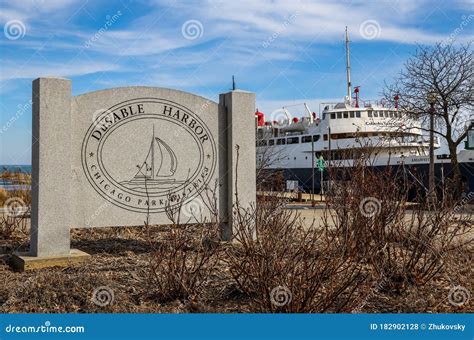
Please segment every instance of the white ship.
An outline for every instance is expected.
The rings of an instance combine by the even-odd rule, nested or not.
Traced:
[[[305,191],[312,191],[312,162],[323,159],[327,167],[349,167],[353,165],[353,159],[360,155],[367,146],[372,146],[376,154],[370,165],[379,168],[389,166],[402,166],[405,173],[426,189],[429,165],[429,136],[424,134],[419,121],[398,109],[398,100],[396,96],[392,103],[381,101],[364,101],[359,98],[359,86],[351,90],[348,36],[346,30],[347,82],[347,96],[339,103],[325,103],[320,105],[320,114],[313,113],[305,103],[302,104],[308,115],[301,118],[293,117],[286,106],[278,112],[285,118],[274,121],[266,121],[263,113],[256,111],[257,141],[257,164],[269,170],[283,170],[285,180],[298,181],[299,189]],[[474,191],[474,150],[466,150],[458,152],[458,160],[460,164],[464,186],[467,191]],[[449,155],[435,155],[435,173],[439,183],[452,172]],[[314,188],[315,192],[321,191],[321,183],[317,165]],[[434,149],[440,148],[440,140],[435,136]]]

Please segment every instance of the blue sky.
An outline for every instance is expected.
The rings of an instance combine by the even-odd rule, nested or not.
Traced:
[[[73,95],[106,88],[133,85],[169,87],[192,92],[214,100],[231,88],[231,76],[235,74],[237,87],[257,93],[257,106],[261,111],[270,112],[286,104],[307,102],[313,111],[317,111],[319,102],[341,99],[345,93],[344,28],[348,25],[351,42],[352,83],[361,86],[361,96],[366,99],[378,99],[385,81],[390,82],[419,43],[428,44],[453,38],[460,42],[472,39],[474,24],[474,0],[446,1],[373,1],[234,1],[132,1],[36,0],[8,1],[0,0],[0,22],[3,28],[0,34],[0,164],[31,164],[31,81],[39,76],[59,76],[73,79]],[[295,115],[303,112],[303,106],[295,108]]]

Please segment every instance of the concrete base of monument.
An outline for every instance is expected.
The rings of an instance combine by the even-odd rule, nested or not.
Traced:
[[[84,262],[86,259],[90,258],[90,254],[84,252],[77,249],[71,249],[69,254],[64,255],[46,256],[40,257],[32,256],[28,253],[21,253],[13,254],[11,264],[14,270],[21,271],[27,271],[37,269],[41,269],[51,267],[67,267]]]

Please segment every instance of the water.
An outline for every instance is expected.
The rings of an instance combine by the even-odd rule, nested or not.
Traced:
[[[0,179],[0,189],[3,189],[8,191],[15,190],[26,190],[31,189],[29,185],[15,183],[10,180],[4,179]],[[15,172],[19,172],[31,174],[31,165],[0,165],[0,173],[7,171],[15,173]]]
[[[31,174],[31,165],[0,165],[0,172],[8,171],[11,172],[22,172],[26,173]]]

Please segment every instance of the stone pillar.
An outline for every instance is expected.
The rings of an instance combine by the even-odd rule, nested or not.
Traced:
[[[71,151],[71,107],[72,93],[70,80],[58,78],[39,78],[33,81],[32,137],[32,202],[30,244],[30,256],[41,257],[64,255],[70,255],[70,224],[71,206],[70,188],[71,166]]]
[[[236,90],[220,95],[220,105],[223,109],[225,117],[221,120],[226,123],[219,140],[226,145],[220,146],[226,150],[219,155],[226,155],[223,160],[220,160],[220,164],[225,163],[220,172],[221,180],[225,174],[225,186],[221,189],[220,208],[222,227],[222,236],[223,240],[232,240],[233,228],[232,213],[238,202],[238,207],[242,209],[247,209],[256,202],[256,166],[255,133],[255,94],[248,92],[239,90]]]

